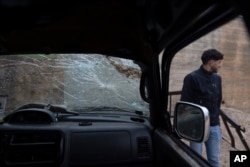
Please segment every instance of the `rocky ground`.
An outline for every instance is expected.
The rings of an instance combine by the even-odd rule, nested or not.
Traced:
[[[246,150],[245,146],[243,145],[241,140],[236,131],[230,124],[228,124],[233,135],[235,140],[235,148],[231,146],[230,141],[231,143],[230,137],[227,131],[223,122],[222,120],[221,122],[221,126],[223,138],[222,140],[221,151],[221,167],[229,167],[230,165],[230,151],[235,151],[233,150],[241,151]],[[229,108],[222,108],[223,111],[229,116],[239,125],[243,128],[245,128],[245,132],[242,132],[242,134],[244,138],[247,143],[248,147],[250,147],[250,112],[248,112],[248,113],[233,109]]]
[[[235,147],[231,146],[231,140],[228,132],[223,121],[221,120],[222,139],[221,148],[221,156],[220,154],[221,160],[221,167],[229,167],[230,165],[230,151],[245,151],[246,149],[241,140],[236,130],[232,125],[228,123],[228,125],[232,134],[234,137],[235,143]],[[240,128],[245,128],[245,132],[241,132],[248,146],[250,147],[250,113],[245,113],[241,111],[229,108],[222,108],[223,111],[236,123],[242,127]],[[203,152],[203,156],[206,157],[206,154],[204,150]]]

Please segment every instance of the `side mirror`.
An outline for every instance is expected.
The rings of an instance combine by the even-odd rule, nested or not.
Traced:
[[[196,104],[182,101],[180,101],[176,103],[176,104],[174,112],[174,128],[177,134],[180,138],[183,138],[192,141],[199,142],[203,142],[207,140],[209,133],[210,120],[209,116],[209,112],[206,107],[201,106]]]

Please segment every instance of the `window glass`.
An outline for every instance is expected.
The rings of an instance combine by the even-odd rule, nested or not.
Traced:
[[[80,54],[54,54],[48,55],[37,54],[33,55],[26,55],[0,56],[0,63],[1,67],[0,72],[0,96],[1,112],[8,113],[27,103],[38,103],[54,105],[60,105],[64,106],[69,110],[74,110],[80,112],[91,111],[98,108],[102,110],[110,108],[113,111],[122,112],[120,111],[130,112],[141,111],[143,114],[148,116],[149,111],[148,104],[142,100],[139,90],[141,73],[140,67],[131,60],[122,59],[95,54],[88,55]]]

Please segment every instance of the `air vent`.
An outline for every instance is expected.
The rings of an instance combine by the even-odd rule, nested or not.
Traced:
[[[11,135],[11,139],[10,144],[13,145],[31,145],[35,144],[46,145],[51,145],[56,143],[58,137],[57,134],[44,133],[40,134],[26,133],[16,133]]]
[[[23,132],[13,133],[9,132],[11,133],[5,133],[5,139],[3,143],[5,149],[1,151],[4,158],[4,161],[3,159],[5,165],[39,165],[43,166],[54,165],[58,164],[59,162],[62,158],[62,152],[63,152],[62,148],[63,138],[61,133],[57,132],[47,132],[43,133],[31,132]]]
[[[146,158],[150,157],[150,150],[148,137],[137,137],[137,149],[138,157],[141,158]]]

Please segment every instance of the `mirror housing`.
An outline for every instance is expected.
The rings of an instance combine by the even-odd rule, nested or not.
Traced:
[[[209,112],[207,108],[193,103],[181,101],[180,101],[176,103],[176,104],[174,112],[174,129],[177,134],[180,138],[183,138],[189,140],[189,141],[202,142],[206,141],[208,138],[209,133],[210,121]]]

